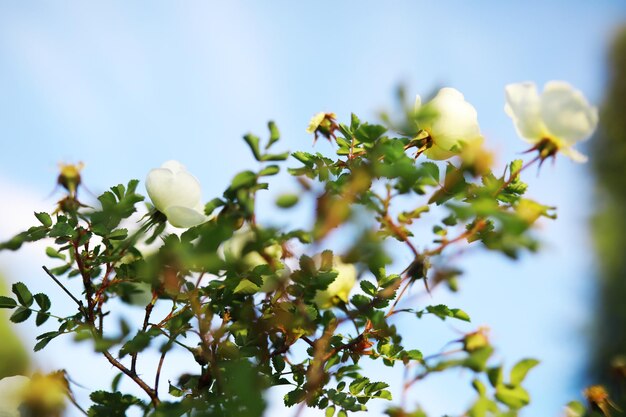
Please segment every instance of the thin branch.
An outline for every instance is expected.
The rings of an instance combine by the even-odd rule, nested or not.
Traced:
[[[53,281],[78,305],[80,311],[84,314],[86,314],[86,312],[84,308],[84,305],[56,278],[46,266],[42,266],[42,268]]]

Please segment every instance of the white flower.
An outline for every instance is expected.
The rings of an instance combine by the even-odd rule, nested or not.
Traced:
[[[338,274],[332,283],[324,290],[318,290],[313,300],[320,310],[330,308],[342,302],[348,303],[349,295],[357,280],[357,272],[354,265],[343,263],[339,256],[333,256],[332,266],[332,270]],[[317,268],[321,268],[322,256],[318,254],[313,259]]]
[[[27,388],[30,382],[30,378],[23,376],[13,376],[9,377],[6,377],[0,380],[0,417],[20,417],[19,407],[22,401],[24,392]]]
[[[464,95],[454,88],[441,88],[436,96],[429,102],[424,105],[429,107],[437,115],[419,126],[428,133],[432,144],[424,152],[427,157],[434,160],[440,160],[447,159],[459,153],[464,144],[482,140],[477,118],[477,113],[474,107],[464,99]],[[421,106],[421,98],[418,94],[415,105],[417,112]]]
[[[598,114],[597,109],[589,104],[581,92],[575,89],[568,83],[561,81],[551,81],[546,84],[540,96],[535,84],[531,82],[525,82],[507,85],[505,89],[506,95],[505,111],[512,119],[519,135],[525,140],[538,146],[552,146],[547,151],[545,157],[552,156],[558,151],[564,154],[577,162],[584,162],[588,158],[572,148],[575,143],[589,138],[596,128],[598,120]]]
[[[179,161],[166,161],[160,168],[153,169],[148,173],[146,181],[146,189],[156,209],[165,215],[170,223],[175,227],[184,228],[192,227],[207,221],[201,199],[201,189],[198,180],[186,170],[186,169]]]

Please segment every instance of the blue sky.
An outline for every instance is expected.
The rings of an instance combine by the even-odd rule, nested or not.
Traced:
[[[0,240],[30,224],[29,210],[53,206],[52,192],[58,162],[85,161],[84,182],[95,193],[131,178],[144,179],[148,170],[171,158],[181,160],[201,180],[207,200],[220,192],[236,172],[253,164],[240,135],[249,131],[264,134],[267,120],[276,120],[284,136],[283,147],[293,150],[310,149],[312,139],[303,132],[312,114],[322,110],[334,111],[344,121],[352,112],[373,120],[380,109],[391,105],[394,88],[404,81],[412,94],[426,94],[441,86],[457,87],[476,108],[487,145],[497,152],[501,164],[524,149],[503,109],[503,88],[509,82],[564,79],[583,91],[592,102],[600,103],[604,82],[606,45],[618,24],[626,17],[624,1],[396,1],[292,2],[281,0],[269,2],[136,1],[84,2],[78,1],[0,2],[0,187],[5,203],[0,210]],[[593,267],[586,221],[592,209],[592,185],[588,168],[560,158],[554,167],[546,164],[539,177],[530,171],[531,198],[559,207],[559,220],[541,225],[546,251],[513,264],[496,255],[468,253],[467,274],[460,297],[438,292],[433,299],[467,309],[476,324],[490,324],[499,356],[509,364],[527,354],[544,361],[528,380],[534,403],[524,415],[560,415],[561,406],[578,393],[582,385],[578,378],[584,358],[584,335],[592,309]],[[0,254],[0,265],[13,281],[19,278],[47,289],[31,248],[24,254]],[[435,382],[431,388],[417,389],[414,399],[436,415],[450,408],[448,381]],[[58,345],[44,356],[72,373],[81,352],[67,354],[70,344]],[[440,332],[427,339],[415,338],[416,347],[437,350],[452,336]],[[76,380],[84,385],[89,374],[76,368]],[[424,334],[429,334],[437,323],[424,323]],[[278,190],[290,189],[288,182],[276,184]],[[328,145],[319,143],[317,150],[330,152]],[[36,330],[24,328],[26,337],[32,337]]]

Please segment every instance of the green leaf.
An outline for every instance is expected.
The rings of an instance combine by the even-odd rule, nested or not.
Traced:
[[[285,153],[275,154],[268,154],[264,155],[261,157],[261,161],[267,162],[272,161],[282,161],[287,160],[290,154],[289,152],[283,152]]]
[[[355,130],[360,126],[360,120],[355,113],[351,113],[351,118],[350,129],[354,131]]]
[[[110,240],[122,240],[127,238],[128,234],[128,230],[124,228],[120,228],[122,229],[116,229],[106,236]]]
[[[516,410],[521,408],[527,405],[530,401],[530,397],[528,393],[525,389],[520,386],[510,386],[502,384],[496,387],[495,398],[502,403],[506,405],[510,408]]]
[[[44,312],[49,310],[51,306],[51,303],[49,298],[46,294],[42,293],[38,293],[34,295],[34,299],[40,308]]]
[[[127,413],[125,412],[133,405],[140,405],[143,403],[139,399],[131,395],[126,394],[124,395],[118,392],[112,393],[104,391],[96,391],[90,394],[90,398],[95,404],[90,407],[88,411],[88,417],[125,417]]]
[[[213,212],[213,211],[219,207],[224,206],[225,202],[219,198],[214,198],[205,205],[204,209],[205,215],[210,216]]]
[[[487,374],[490,383],[494,388],[503,383],[503,377],[502,366],[497,366],[499,367],[492,367],[487,370]]]
[[[325,417],[333,417],[333,416],[335,413],[335,407],[333,406],[329,406],[325,411]]]
[[[269,165],[261,170],[259,173],[259,176],[270,176],[278,174],[280,170],[279,166],[275,165]]]
[[[440,178],[440,174],[439,167],[436,163],[432,162],[425,162],[421,164],[421,167],[427,175],[435,181],[435,183],[438,183]]]
[[[276,372],[281,373],[285,368],[286,363],[284,358],[281,356],[277,355],[277,356],[272,357],[272,363]]]
[[[55,258],[63,260],[67,259],[65,255],[60,253],[55,249],[51,247],[47,247],[45,251],[46,255],[51,258]]]
[[[254,156],[257,161],[261,161],[261,154],[259,146],[260,139],[256,136],[251,134],[246,134],[243,138],[250,148]]]
[[[387,130],[384,126],[378,125],[372,125],[364,123],[354,132],[355,136],[360,142],[367,143],[373,143],[383,135]]]
[[[38,312],[36,316],[36,318],[35,322],[37,326],[40,326],[46,322],[50,317],[50,316],[48,313],[44,312]]]
[[[244,171],[239,173],[235,176],[231,182],[230,189],[232,190],[236,190],[240,188],[249,187],[257,183],[257,176],[254,172],[250,171]]]
[[[118,391],[119,385],[125,373],[119,372],[113,379],[111,383],[111,388],[113,392],[114,392]]]
[[[49,214],[44,212],[38,212],[40,213],[35,212],[34,215],[35,213],[36,218],[40,221],[43,226],[47,227],[51,227],[52,225],[52,220]]]
[[[279,130],[274,121],[269,121],[268,123],[268,127],[270,134],[269,142],[268,143],[266,147],[266,149],[268,149],[276,142],[280,139],[280,134]]]
[[[510,375],[510,383],[513,385],[518,385],[522,383],[526,376],[529,371],[540,363],[537,359],[528,358],[520,361],[512,368]]]
[[[569,417],[584,417],[586,414],[586,409],[584,405],[580,402],[578,401],[570,401],[566,406],[567,411],[566,414]]]
[[[314,163],[315,156],[309,153],[299,151],[291,153],[293,157],[307,166],[312,167]]]
[[[32,313],[33,312],[29,309],[25,307],[20,306],[10,317],[10,321],[14,323],[19,323],[23,322],[29,318]]]
[[[351,394],[356,395],[366,387],[369,383],[369,378],[363,377],[361,378],[355,379],[349,386],[349,390]]]
[[[35,344],[34,349],[33,347],[34,352],[37,352],[41,350],[47,346],[52,339],[42,339]]]
[[[18,302],[23,306],[30,307],[33,302],[33,296],[24,283],[20,282],[13,284],[12,291],[17,297]]]
[[[142,351],[150,344],[151,338],[147,332],[139,331],[131,340],[127,341],[124,345],[120,350],[120,357],[123,357],[128,354],[137,353]]]
[[[234,293],[239,294],[237,293],[246,294],[253,294],[259,291],[259,286],[247,279],[242,279],[238,284],[234,290]]]
[[[371,296],[375,296],[377,293],[377,289],[375,285],[370,282],[366,280],[362,280],[361,282],[360,280],[360,286],[364,293],[365,293]]]
[[[17,307],[17,302],[11,298],[9,297],[4,296],[0,296],[0,308],[4,308],[11,309]]]
[[[406,354],[407,359],[411,360],[415,360],[420,361],[423,359],[423,355],[421,351],[415,349],[413,350],[409,350],[405,352]]]
[[[285,208],[289,208],[294,206],[298,203],[299,199],[298,195],[294,194],[281,194],[276,200],[276,204],[278,207]]]

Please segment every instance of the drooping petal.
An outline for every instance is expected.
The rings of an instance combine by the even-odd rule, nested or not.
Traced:
[[[180,206],[169,206],[164,212],[171,225],[178,228],[187,228],[199,225],[207,221],[208,219],[204,214],[191,208]]]
[[[546,84],[541,97],[541,116],[548,131],[555,137],[565,143],[571,145],[579,141],[589,138],[596,128],[598,120],[598,114],[597,109],[589,104],[581,92],[573,88],[570,84],[560,81],[553,81]]]
[[[428,158],[432,160],[445,160],[452,157],[456,154],[451,151],[444,149],[434,144],[432,146],[424,151],[424,155]]]
[[[565,155],[571,159],[575,162],[582,163],[586,163],[588,159],[588,157],[569,146],[566,146],[559,149],[559,152]]]
[[[176,205],[186,207],[196,207],[200,201],[201,195],[201,189],[198,180],[192,175],[185,171],[174,172],[170,169],[161,167],[150,171],[146,180],[146,189],[154,205],[159,211],[165,212],[169,206]]]
[[[541,117],[541,101],[535,84],[530,82],[524,82],[520,83],[510,84],[505,87],[506,102],[504,110],[512,119],[519,136],[528,141],[534,143],[542,139],[546,136],[546,130]]]

